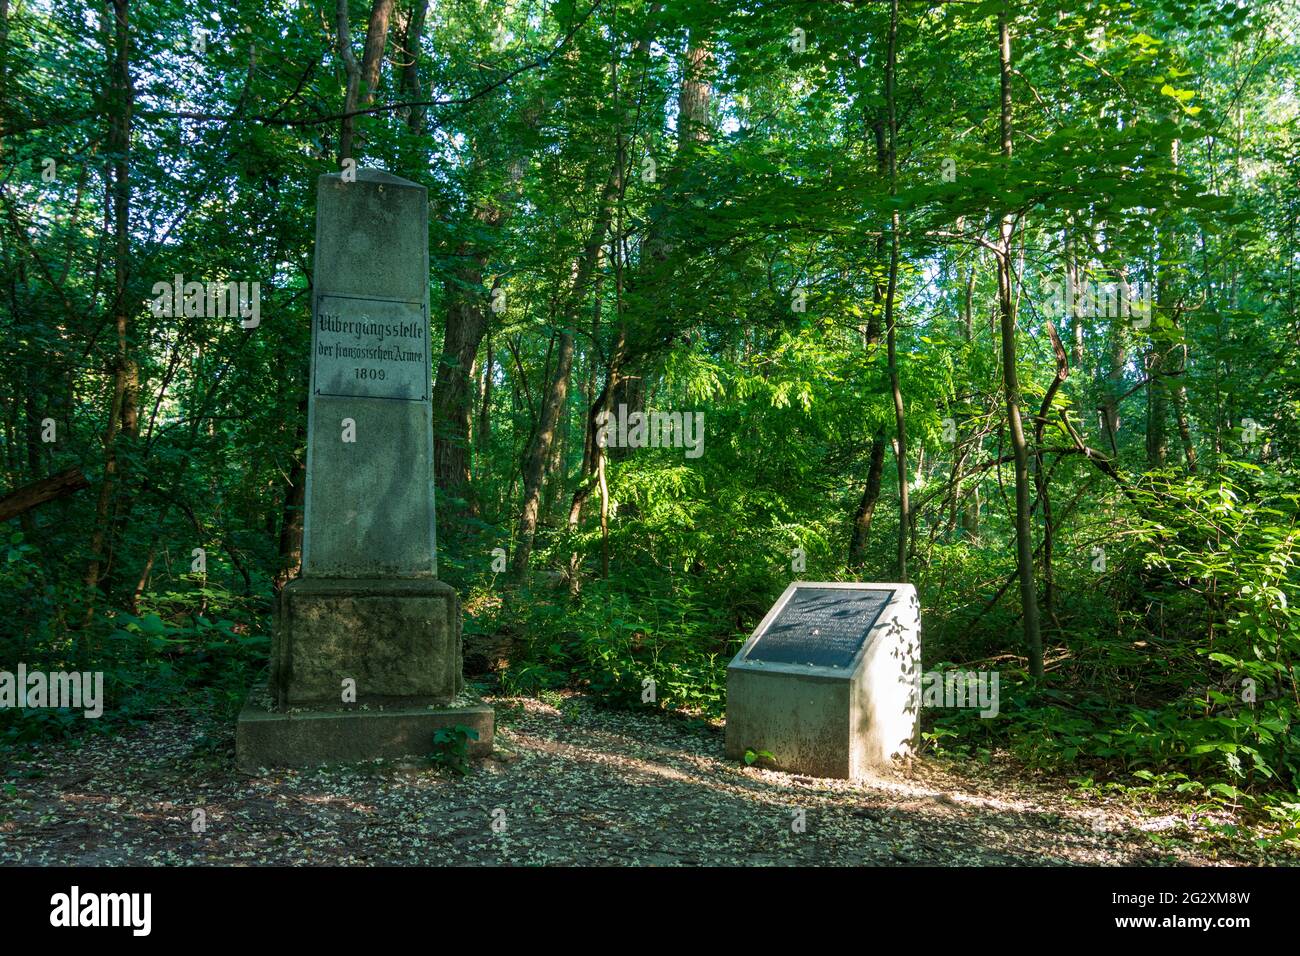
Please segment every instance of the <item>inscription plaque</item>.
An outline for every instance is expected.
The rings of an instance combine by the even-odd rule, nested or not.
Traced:
[[[746,656],[745,660],[769,663],[845,668],[849,666],[894,593],[887,589],[855,589],[798,587],[770,625],[758,638]]]
[[[312,337],[312,388],[315,395],[429,401],[430,362],[428,324],[423,302],[322,294],[317,297]]]

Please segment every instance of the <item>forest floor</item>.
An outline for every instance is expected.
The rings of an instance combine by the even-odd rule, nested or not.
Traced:
[[[233,721],[210,714],[174,714],[124,732],[41,748],[40,755],[14,761],[0,784],[0,863],[47,864],[787,865],[1298,864],[1300,857],[1259,849],[1243,830],[1232,839],[1219,828],[1237,821],[1144,797],[1087,795],[1063,779],[1012,768],[1009,763],[918,759],[895,774],[851,784],[775,772],[725,761],[721,728],[667,714],[603,709],[576,695],[546,702],[527,698],[488,698],[498,709],[496,752],[463,777],[420,761],[389,761],[349,767],[242,774],[234,766]]]

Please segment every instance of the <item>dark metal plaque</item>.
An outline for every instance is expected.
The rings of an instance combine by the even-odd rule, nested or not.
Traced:
[[[746,661],[845,668],[849,666],[894,593],[893,589],[865,589],[798,587],[770,625],[758,638],[746,656]]]

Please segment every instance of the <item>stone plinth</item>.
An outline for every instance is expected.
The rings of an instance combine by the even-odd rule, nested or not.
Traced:
[[[385,758],[420,757],[434,753],[434,735],[440,730],[461,726],[475,730],[479,737],[468,744],[470,757],[487,757],[493,750],[494,714],[492,707],[473,700],[458,699],[451,707],[390,704],[376,705],[371,709],[274,708],[267,692],[259,688],[249,695],[238,719],[236,740],[237,766],[247,772],[274,767],[302,767]]]
[[[343,679],[352,679],[358,703],[391,698],[417,698],[445,706],[462,692],[461,615],[458,595],[449,585],[435,579],[339,579],[301,578],[289,583],[281,592],[274,635],[272,684],[276,703],[281,706],[332,705],[339,703]]]

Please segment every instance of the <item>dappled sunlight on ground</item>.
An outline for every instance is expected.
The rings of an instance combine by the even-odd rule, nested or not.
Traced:
[[[1138,864],[1262,862],[1262,856],[1222,857],[1212,844],[1192,838],[1199,822],[1157,805],[1141,815],[1134,806],[1085,798],[1062,782],[998,768],[914,758],[896,771],[853,782],[809,778],[726,761],[719,727],[652,711],[603,710],[574,695],[559,708],[531,699],[497,699],[497,750],[464,778],[415,759],[304,771],[270,770],[247,776],[233,769],[233,724],[207,716],[169,717],[116,738],[95,737],[79,749],[59,745],[13,765],[14,790],[0,804],[0,861],[34,863],[293,864],[930,865]]]

